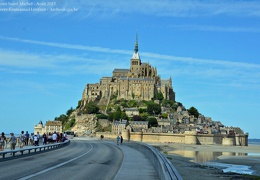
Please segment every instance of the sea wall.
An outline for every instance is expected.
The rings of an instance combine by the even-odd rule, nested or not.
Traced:
[[[124,140],[129,140],[141,142],[152,143],[150,142],[157,143],[174,143],[187,144],[208,145],[216,145],[237,146],[248,146],[248,134],[244,134],[240,135],[238,134],[233,136],[227,135],[204,134],[198,134],[195,132],[191,131],[187,131],[183,134],[160,133],[152,133],[134,132],[130,132],[126,130],[126,131],[122,132],[122,137],[123,135]],[[114,139],[116,138],[118,134],[114,133],[104,132],[96,132],[96,136],[99,137],[103,134],[104,138],[110,139]]]

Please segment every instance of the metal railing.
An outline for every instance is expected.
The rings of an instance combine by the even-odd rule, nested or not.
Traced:
[[[158,175],[161,180],[180,180],[184,179],[182,177],[172,164],[160,151],[153,147],[147,144],[138,142],[133,142],[129,143],[126,143],[124,144],[135,149],[143,153],[152,163]]]
[[[2,156],[2,159],[9,157],[21,156],[22,155],[34,153],[38,152],[42,152],[42,151],[55,149],[63,147],[69,144],[70,144],[70,140],[66,140],[63,142],[50,144],[37,146],[33,146],[21,148],[13,150],[8,150],[0,151],[0,159]]]

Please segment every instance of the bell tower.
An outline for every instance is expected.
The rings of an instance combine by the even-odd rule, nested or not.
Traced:
[[[138,51],[138,37],[136,33],[136,39],[134,51],[133,55],[130,62],[130,72],[129,77],[137,78],[140,77],[141,67],[141,61]]]

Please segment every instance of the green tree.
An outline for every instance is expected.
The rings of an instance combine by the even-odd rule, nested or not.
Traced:
[[[198,118],[199,114],[198,110],[194,107],[192,106],[191,108],[186,111],[188,111],[190,115],[194,115],[194,117]]]
[[[149,104],[147,107],[147,112],[151,115],[157,115],[161,113],[161,106],[159,104],[153,103],[154,104]]]
[[[164,98],[163,94],[161,93],[163,92],[158,92],[156,93],[155,94],[155,99],[158,100],[162,101]]]
[[[58,117],[55,117],[56,122],[57,121],[61,121],[63,125],[68,121],[68,116],[64,115],[66,114],[62,114]]]
[[[108,116],[104,114],[100,113],[102,114],[96,114],[97,119],[108,119]]]
[[[75,125],[75,119],[71,119],[69,123],[71,128],[72,127]]]
[[[99,107],[93,102],[88,102],[90,103],[86,104],[85,108],[85,112],[88,114],[94,114],[99,112]]]
[[[71,107],[68,111],[67,109],[66,115],[68,116],[72,115],[70,114],[75,110]]]
[[[162,106],[165,107],[173,107],[174,101],[172,100],[163,99],[162,102]]]
[[[113,113],[113,120],[120,120],[121,116],[121,111],[117,111]]]
[[[142,122],[143,121],[147,121],[149,114],[145,112],[144,112],[140,114]]]
[[[121,105],[122,106],[126,108],[128,107],[128,104],[126,102],[122,102]]]
[[[137,107],[138,104],[136,100],[131,100],[128,102],[129,106],[130,107]]]
[[[162,116],[163,119],[167,119],[168,118],[168,114],[167,113],[163,113]]]
[[[157,127],[158,125],[157,119],[153,117],[149,117],[151,118],[148,118],[148,126],[151,127]]]
[[[108,116],[108,120],[112,122],[114,119],[114,113],[110,113]]]
[[[148,111],[146,110],[148,109],[141,108],[138,109],[140,114]]]
[[[77,110],[81,105],[82,101],[80,100],[79,99],[78,104],[76,108]]]
[[[128,120],[129,119],[125,112],[121,112],[121,119]]]

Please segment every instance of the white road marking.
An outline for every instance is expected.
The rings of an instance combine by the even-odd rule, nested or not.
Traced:
[[[93,149],[93,145],[89,144],[91,145],[91,149],[85,153],[79,156],[64,162],[51,167],[43,170],[36,173],[34,173],[32,174],[19,179],[17,180],[26,180],[30,178],[34,177],[47,172],[62,166],[71,162],[82,157],[87,154]]]

